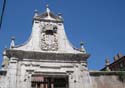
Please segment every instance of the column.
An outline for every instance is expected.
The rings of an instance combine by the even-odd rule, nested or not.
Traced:
[[[37,88],[37,82],[35,87],[36,88]]]
[[[45,88],[48,88],[48,81],[46,77],[45,80]]]
[[[44,88],[44,82],[43,84],[44,80],[44,77],[42,77],[40,85],[40,88]]]
[[[54,84],[53,81],[54,81],[52,77],[51,80],[51,88],[54,88]]]
[[[40,88],[44,88],[44,84],[42,82],[40,85]]]

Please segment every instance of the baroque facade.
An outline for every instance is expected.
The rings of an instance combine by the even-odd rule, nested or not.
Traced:
[[[81,48],[79,49],[74,48],[71,44],[67,38],[64,28],[64,22],[62,17],[61,14],[56,15],[52,12],[50,10],[48,6],[46,6],[46,11],[40,14],[36,10],[33,18],[33,22],[32,31],[30,38],[23,44],[19,45],[15,45],[14,40],[16,39],[12,38],[12,40],[11,45],[9,49],[5,49],[3,52],[3,59],[2,68],[0,72],[0,88],[90,88],[90,79],[88,70],[87,65],[87,58],[90,56],[86,52],[84,48],[83,43],[81,43]]]

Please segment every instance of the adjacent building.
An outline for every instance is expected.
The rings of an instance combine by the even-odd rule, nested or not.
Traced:
[[[119,53],[115,56],[114,57],[114,62],[110,63],[110,60],[107,58],[105,62],[105,66],[102,70],[101,68],[101,71],[125,71],[125,56],[124,56],[120,53]]]

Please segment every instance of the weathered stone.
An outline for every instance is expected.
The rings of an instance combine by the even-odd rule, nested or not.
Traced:
[[[88,88],[90,84],[86,84],[89,80],[89,73],[87,69],[87,58],[90,56],[85,51],[84,47],[82,45],[82,51],[79,50],[81,49],[75,49],[70,43],[66,36],[63,23],[63,19],[60,15],[58,16],[52,13],[48,7],[47,5],[47,10],[46,12],[39,15],[36,11],[35,14],[33,21],[33,25],[32,32],[31,36],[27,42],[21,45],[17,46],[13,43],[11,46],[14,44],[14,48],[6,49],[6,56],[3,57],[4,61],[7,59],[9,63],[3,65],[7,65],[6,66],[6,75],[1,76],[2,78],[0,79],[1,83],[0,84],[1,88],[44,88],[73,88]],[[87,82],[84,84],[82,83]],[[5,69],[5,68],[1,68],[4,69]],[[2,84],[5,83],[4,85]]]

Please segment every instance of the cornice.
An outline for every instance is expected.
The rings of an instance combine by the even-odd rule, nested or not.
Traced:
[[[91,55],[87,54],[80,54],[66,53],[49,53],[49,52],[47,53],[43,52],[39,52],[29,51],[15,50],[10,49],[6,51],[7,53],[7,55],[9,58],[14,57],[19,58],[19,60],[26,59],[43,60],[48,61],[46,60],[57,61],[69,61],[72,62],[70,61],[74,62],[75,61],[76,62],[87,61],[87,58]]]

